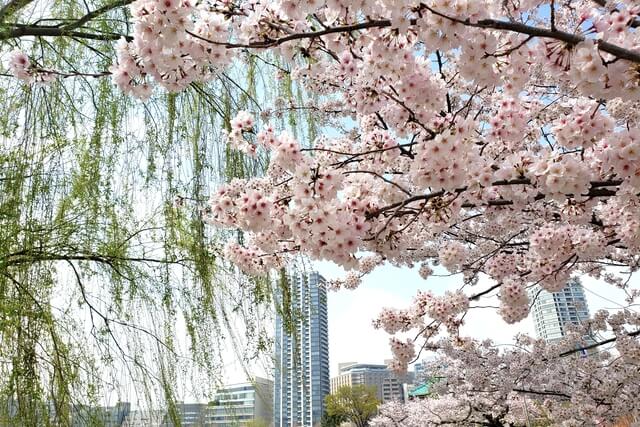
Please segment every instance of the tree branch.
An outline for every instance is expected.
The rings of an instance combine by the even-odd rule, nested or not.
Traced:
[[[5,19],[34,1],[35,0],[9,0],[0,10],[0,22],[3,22]]]
[[[543,391],[531,390],[516,388],[512,390],[519,393],[533,394],[537,395],[562,397],[567,399],[571,399],[571,396],[564,393],[544,390]]]
[[[559,355],[560,357],[564,357],[575,353],[596,348],[603,345],[611,343],[616,341],[618,337],[614,337],[598,342],[582,347],[577,348],[564,352]],[[626,334],[626,336],[631,337],[640,336],[640,329],[639,329]]]
[[[491,19],[485,19],[474,22],[449,16],[433,9],[421,3],[420,8],[425,9],[438,16],[466,26],[498,30],[526,34],[533,37],[548,38],[562,41],[572,46],[584,41],[586,37],[562,31],[536,27],[516,22]],[[264,49],[280,45],[286,42],[303,39],[311,39],[330,34],[344,33],[371,28],[386,28],[392,25],[391,20],[371,20],[362,23],[328,28],[313,32],[296,33],[274,39],[243,44],[213,41],[188,31],[191,36],[210,43],[224,46],[230,49],[243,48]],[[599,50],[609,53],[621,59],[625,59],[632,62],[640,63],[640,52],[635,52],[601,40],[594,40]],[[415,20],[412,20],[411,24],[415,24]]]
[[[586,40],[586,37],[557,30],[529,26],[521,23],[510,21],[504,21],[492,19],[484,19],[477,22],[472,22],[468,20],[463,20],[446,15],[432,9],[425,5],[420,5],[424,8],[436,15],[454,22],[467,26],[479,28],[486,28],[523,34],[527,34],[534,37],[547,38],[559,40],[573,46]],[[593,39],[599,50],[609,53],[621,59],[625,59],[636,63],[640,63],[640,53],[632,51],[610,43]]]
[[[69,24],[62,26],[60,29],[68,31],[76,29],[83,26],[84,24],[105,13],[111,10],[131,4],[134,0],[119,0],[115,2],[104,6],[88,13],[77,20]]]
[[[0,33],[0,41],[5,40],[29,36],[38,37],[74,37],[82,39],[86,39],[106,41],[115,41],[124,38],[128,41],[132,41],[133,37],[126,35],[115,33],[105,33],[101,34],[78,31],[68,30],[63,27],[61,28],[46,26],[40,26],[20,25],[8,30],[6,30]]]

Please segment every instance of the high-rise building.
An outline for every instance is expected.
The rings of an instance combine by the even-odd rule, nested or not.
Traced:
[[[324,398],[330,392],[329,373],[328,322],[326,284],[325,279],[317,272],[305,273],[291,269],[288,275],[288,288],[280,291],[279,300],[285,311],[293,315],[283,317],[280,313],[276,316],[275,347],[274,406],[274,427],[310,427],[319,426],[324,412]]]
[[[566,288],[558,292],[551,293],[536,286],[530,291],[531,297],[534,301],[532,309],[535,331],[538,338],[543,339],[548,342],[554,342],[562,338],[566,332],[566,327],[570,324],[580,324],[589,318],[589,312],[583,288],[578,278],[573,278],[568,281]]]
[[[209,403],[204,421],[204,425],[212,427],[232,427],[241,426],[249,421],[256,420],[265,422],[268,426],[273,416],[273,381],[267,379],[256,377],[253,381],[239,384],[229,385],[217,391],[213,401]]]
[[[335,394],[341,386],[350,386],[359,385],[374,386],[377,392],[376,397],[381,403],[392,401],[404,401],[404,391],[403,384],[412,381],[407,377],[398,377],[384,364],[339,363],[339,374],[335,377],[331,378],[331,392]]]

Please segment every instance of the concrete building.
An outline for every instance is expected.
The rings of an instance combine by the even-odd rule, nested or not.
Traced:
[[[177,402],[175,406],[176,412],[176,416],[180,418],[180,427],[201,427],[204,425],[205,411],[207,407],[207,403],[191,403]],[[163,427],[175,427],[174,418],[166,410],[161,425]]]
[[[330,392],[329,374],[328,325],[326,284],[324,278],[316,272],[305,273],[292,269],[288,276],[288,289],[281,291],[278,301],[291,316],[278,313],[276,317],[275,340],[274,411],[274,427],[306,427],[319,426],[324,412],[324,397]]]
[[[429,355],[424,357],[421,361],[416,362],[413,366],[413,376],[415,383],[419,384],[430,378],[434,370],[437,370],[437,366],[436,357],[432,355]]]
[[[383,393],[382,403],[393,401],[405,402],[405,395],[404,391],[403,382],[392,374],[386,378],[384,378],[382,386]]]
[[[163,410],[131,410],[125,419],[122,427],[159,427],[161,426],[167,412]]]
[[[384,364],[363,364],[350,362],[348,363],[340,363],[338,366],[339,371],[336,377],[331,378],[331,393],[335,393],[342,386],[350,386],[359,385],[374,386],[377,392],[376,397],[380,402],[399,401],[404,401],[404,389],[403,384],[411,381],[407,378],[399,378]]]
[[[230,427],[243,426],[246,422],[254,420],[263,420],[268,426],[273,418],[273,391],[274,385],[272,380],[256,377],[252,382],[230,385],[218,390],[213,401],[209,403],[205,417],[204,424],[208,427]]]
[[[112,406],[85,406],[83,405],[73,406],[71,410],[71,427],[88,427],[96,425],[107,427],[122,427],[131,410],[131,403],[127,402],[119,402]]]
[[[570,324],[579,324],[589,318],[589,313],[584,291],[579,279],[573,278],[568,282],[566,287],[562,291],[551,293],[536,286],[530,292],[530,296],[534,302],[531,310],[533,315],[534,326],[537,337],[548,342],[553,342],[562,338],[565,334],[566,326]]]

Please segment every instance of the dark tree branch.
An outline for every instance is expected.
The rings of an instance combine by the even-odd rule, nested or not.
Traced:
[[[452,17],[434,10],[427,5],[421,4],[420,8],[446,19],[466,26],[498,30],[528,35],[534,37],[547,38],[562,41],[572,46],[584,41],[588,38],[583,36],[562,31],[536,27],[512,21],[504,21],[492,19],[485,19],[473,22]],[[277,46],[290,41],[305,39],[312,39],[331,34],[349,32],[372,28],[382,28],[391,27],[391,20],[371,20],[362,23],[328,28],[313,32],[295,33],[274,39],[243,44],[213,41],[200,36],[192,32],[188,32],[191,36],[210,43],[224,46],[230,49],[243,48],[264,49]],[[621,59],[625,59],[640,64],[640,53],[600,40],[594,40],[599,50],[609,53]]]
[[[448,16],[432,9],[425,5],[420,5],[434,14],[454,22],[467,26],[479,28],[485,28],[525,34],[535,37],[554,39],[565,42],[569,45],[573,46],[586,40],[586,37],[557,30],[529,26],[518,22],[510,21],[504,21],[492,19],[484,19],[477,22],[472,22]],[[594,40],[599,50],[609,53],[621,59],[625,59],[636,63],[640,63],[640,52],[632,51],[610,43],[599,40]]]
[[[443,196],[447,193],[443,190],[428,194],[416,195],[404,200],[378,209],[367,214],[368,219],[374,218],[387,211],[394,209],[399,206],[405,206],[417,201],[427,201],[433,198]],[[590,183],[591,187],[585,196],[590,197],[607,197],[614,196],[618,193],[614,190],[607,189],[602,187],[611,187],[620,185],[623,182],[620,180],[613,180],[609,181],[595,181]],[[522,185],[530,185],[533,183],[527,178],[495,181],[490,185],[499,186]],[[485,204],[489,206],[504,206],[513,204],[512,200],[491,200]],[[452,193],[461,193],[468,190],[466,186],[458,189],[453,190]],[[545,195],[541,193],[535,197],[535,201],[545,199]],[[469,208],[476,207],[472,204],[463,204],[462,207]]]
[[[133,37],[126,35],[114,33],[91,33],[79,31],[68,30],[64,28],[60,28],[47,26],[40,26],[20,25],[4,31],[0,33],[0,41],[5,40],[29,36],[38,37],[73,37],[81,39],[86,39],[106,41],[115,41],[124,38],[128,41],[132,41]]]
[[[88,13],[77,20],[61,27],[62,30],[70,31],[81,27],[85,24],[89,22],[99,16],[111,10],[131,4],[135,0],[119,0],[112,3],[104,6]]]
[[[531,394],[546,396],[554,396],[561,397],[567,399],[571,399],[571,396],[561,392],[557,392],[544,390],[540,391],[536,390],[530,390],[518,388],[514,388],[513,391],[520,393]]]
[[[9,0],[5,5],[0,8],[0,22],[3,22],[6,18],[10,16],[19,10],[25,7],[35,0]]]
[[[614,342],[617,340],[617,337],[614,337],[598,342],[582,347],[577,348],[563,352],[558,356],[563,357],[568,356],[575,353],[596,348],[600,346]],[[627,336],[631,337],[640,336],[640,329],[639,329],[626,334]]]

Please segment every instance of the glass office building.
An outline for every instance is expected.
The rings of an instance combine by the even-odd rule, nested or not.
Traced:
[[[329,367],[327,296],[325,279],[317,272],[305,273],[291,269],[288,275],[287,289],[281,289],[278,296],[279,302],[285,309],[276,315],[275,342],[274,409],[274,427],[308,427],[319,426],[324,412],[324,399],[330,390]]]

